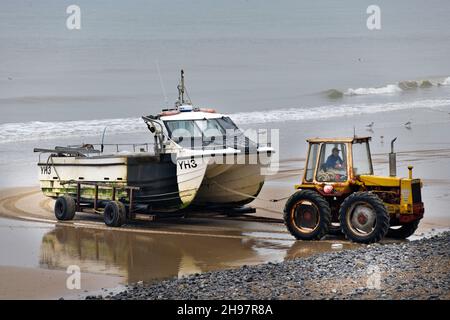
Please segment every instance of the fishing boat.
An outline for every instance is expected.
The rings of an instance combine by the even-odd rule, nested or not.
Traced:
[[[181,71],[181,78],[178,88],[178,99],[173,108],[163,110],[158,114],[141,117],[150,131],[149,142],[142,144],[131,144],[132,150],[127,152],[119,148],[123,145],[116,144],[114,152],[107,151],[107,145],[102,143],[98,145],[88,144],[50,149],[37,148],[33,151],[40,153],[38,165],[40,186],[44,195],[55,199],[64,195],[74,198],[79,209],[82,205],[93,204],[95,209],[105,205],[112,200],[120,201],[130,212],[129,207],[144,208],[147,212],[180,210],[192,205],[200,207],[239,207],[249,203],[259,194],[265,179],[264,170],[270,166],[271,157],[274,151],[269,142],[263,144],[252,141],[227,115],[219,113],[212,109],[195,107],[188,98],[183,71]]]

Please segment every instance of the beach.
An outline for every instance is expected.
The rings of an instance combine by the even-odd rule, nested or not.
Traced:
[[[300,141],[295,145],[299,156],[281,160],[278,173],[268,177],[259,197],[249,205],[256,208],[256,213],[248,215],[280,220],[268,223],[240,218],[230,218],[213,212],[191,213],[186,218],[155,221],[137,221],[116,229],[106,228],[101,217],[88,213],[78,214],[73,221],[57,222],[53,213],[54,200],[44,197],[37,186],[6,188],[1,190],[0,207],[3,228],[14,227],[14,221],[20,220],[28,225],[8,235],[20,238],[22,234],[33,233],[44,225],[46,229],[32,242],[42,241],[34,250],[38,251],[29,271],[54,273],[55,282],[60,282],[66,268],[73,264],[80,265],[88,280],[96,274],[102,279],[93,283],[89,293],[79,290],[71,294],[64,290],[45,289],[49,298],[85,297],[93,292],[106,296],[103,287],[118,295],[120,286],[142,282],[152,284],[164,279],[181,278],[191,274],[237,268],[243,265],[255,265],[300,259],[333,251],[332,244],[337,243],[343,244],[345,251],[362,248],[366,246],[349,242],[343,237],[328,237],[321,241],[305,242],[296,242],[281,222],[285,198],[294,192],[294,186],[302,178],[306,142]],[[389,143],[388,137],[398,136],[400,141],[396,144],[398,163],[398,176],[407,176],[407,165],[413,165],[413,176],[423,179],[423,201],[425,205],[425,215],[415,233],[409,240],[418,240],[450,229],[450,218],[447,207],[450,188],[449,166],[450,150],[446,143],[446,136],[439,133],[448,130],[449,123],[429,110],[421,110],[415,116],[415,125],[411,131],[397,124],[402,118],[402,112],[389,113],[389,121],[382,122],[387,115],[383,113],[369,116],[382,126],[378,128],[372,142],[374,169],[376,174],[387,174]],[[335,136],[342,126],[348,126],[348,123],[367,122],[369,117],[365,115],[345,119],[310,122],[301,126],[309,128],[308,132],[293,132],[292,134],[315,136],[326,128],[326,136]],[[4,278],[14,282],[14,278],[5,276],[17,267],[18,273],[23,272],[24,266],[30,268],[30,264],[17,261],[14,265],[0,271]],[[18,255],[28,255],[29,247],[23,248],[11,242],[3,242],[1,252],[8,252],[17,246]],[[429,123],[419,121],[425,114],[433,124],[434,131],[428,131]],[[379,143],[380,134],[386,135],[384,144]],[[386,239],[381,243],[388,244],[399,241]],[[333,130],[327,122],[339,124]],[[38,284],[32,281],[28,283],[32,288]],[[11,291],[10,297],[15,297],[15,293]],[[272,199],[284,199],[276,202]]]
[[[264,2],[253,0],[227,2],[195,1],[188,6],[177,1],[77,1],[81,14],[81,29],[73,30],[67,27],[67,5],[57,1],[43,0],[36,4],[23,0],[3,3],[0,15],[0,253],[0,299],[169,298],[233,298],[229,291],[219,297],[207,292],[193,296],[181,296],[172,290],[166,295],[152,295],[148,288],[173,289],[180,285],[195,293],[201,284],[217,274],[225,281],[241,272],[254,276],[255,270],[275,272],[313,267],[318,258],[329,264],[334,258],[349,262],[347,281],[354,276],[356,282],[343,287],[346,298],[396,298],[396,274],[386,269],[386,292],[359,290],[362,272],[368,265],[357,266],[357,255],[369,253],[389,259],[391,250],[396,260],[392,267],[404,267],[417,273],[429,267],[432,273],[417,277],[412,295],[402,294],[399,298],[448,299],[448,231],[450,227],[450,32],[448,26],[450,6],[447,0],[435,0],[432,5],[419,0],[378,1],[382,19],[381,29],[371,30],[367,26],[369,0],[305,2],[291,0]],[[241,130],[269,135],[275,151],[272,156],[273,172],[265,177],[265,183],[256,199],[248,205],[257,211],[243,216],[231,216],[213,211],[189,212],[182,218],[128,221],[122,228],[108,228],[100,215],[78,212],[73,221],[57,221],[54,214],[54,200],[44,197],[39,187],[37,163],[48,157],[32,149],[89,144],[153,143],[154,137],[141,117],[156,114],[174,105],[181,68],[185,73],[188,97],[195,107],[212,108],[230,117]],[[393,139],[397,138],[394,148],[397,153],[397,176],[408,177],[408,165],[413,166],[412,175],[423,182],[422,196],[426,212],[416,232],[405,241],[386,239],[374,247],[350,242],[343,236],[327,236],[320,241],[295,241],[283,223],[282,216],[286,199],[294,193],[303,176],[308,138],[328,137],[371,137],[371,150],[375,175],[389,176],[388,157]],[[238,291],[237,298],[339,298],[340,290],[329,277],[320,278],[320,273],[303,274],[298,271],[294,280],[298,295],[282,288],[276,296],[270,290]],[[66,285],[68,267],[74,265],[81,268],[81,288],[69,290]],[[435,250],[443,256],[422,254],[408,263],[402,257],[403,248],[411,256],[411,250]],[[435,274],[441,289],[420,291]],[[415,272],[413,265],[421,259],[431,259]],[[332,264],[333,273],[343,279],[336,265]],[[314,281],[326,287],[323,296]],[[286,278],[272,279],[274,287]]]

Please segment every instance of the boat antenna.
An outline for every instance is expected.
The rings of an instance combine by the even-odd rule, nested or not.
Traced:
[[[162,77],[160,70],[159,62],[157,59],[155,62],[157,71],[158,73],[160,83],[162,91],[164,98],[165,105],[167,108],[169,104],[165,88]]]
[[[106,125],[103,131],[101,143],[101,153],[103,153],[104,149],[104,140],[105,134],[107,127]]]
[[[179,98],[178,96],[178,101],[180,104],[184,104],[185,103],[184,96],[185,89],[184,80],[184,71],[182,68],[181,73],[181,78],[180,83],[177,88],[178,88]]]

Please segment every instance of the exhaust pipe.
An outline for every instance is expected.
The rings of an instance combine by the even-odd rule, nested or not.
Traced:
[[[391,177],[395,177],[397,174],[396,155],[396,154],[394,151],[394,143],[397,139],[397,137],[391,141],[391,151],[389,154],[389,173]]]

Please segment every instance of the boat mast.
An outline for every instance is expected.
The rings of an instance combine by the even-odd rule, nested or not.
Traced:
[[[177,108],[183,105],[191,105],[190,97],[189,96],[186,89],[184,79],[184,71],[182,68],[181,73],[181,79],[179,85],[177,86],[179,95],[178,99],[175,104]],[[185,98],[185,93],[187,97],[187,99],[185,99]]]
[[[179,95],[178,99],[179,105],[181,105],[185,103],[184,96],[185,89],[184,80],[184,71],[182,68],[181,73],[181,79],[180,83],[177,88],[178,88]]]

